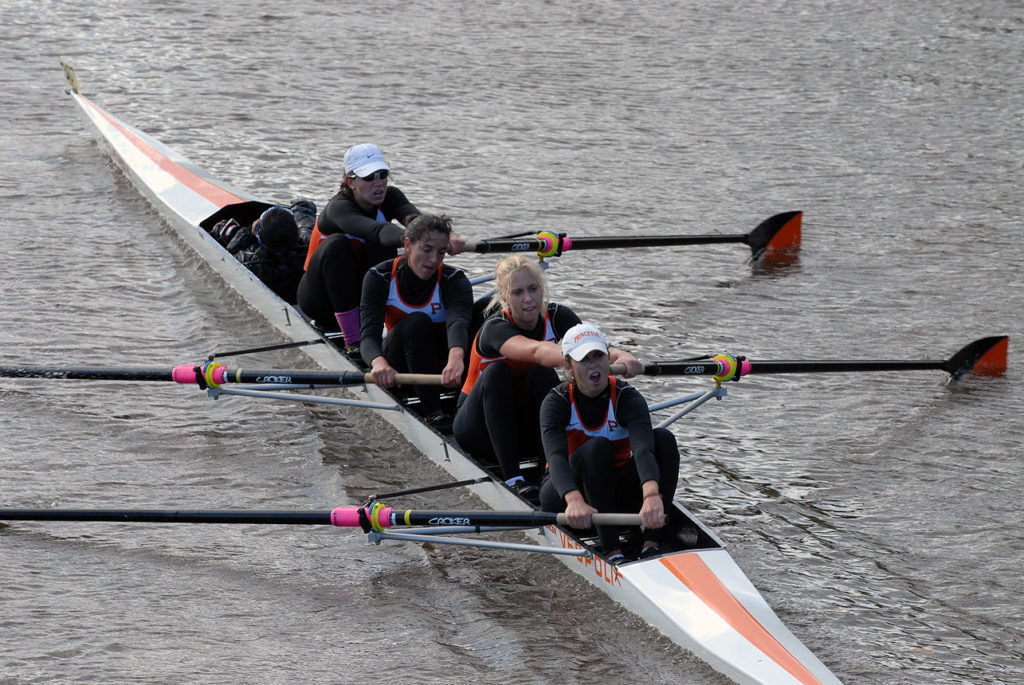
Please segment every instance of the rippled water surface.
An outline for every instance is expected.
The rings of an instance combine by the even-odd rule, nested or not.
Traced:
[[[674,425],[684,455],[679,498],[715,529],[785,623],[846,683],[1007,683],[1024,681],[1021,365],[1024,252],[1020,186],[1024,156],[1024,16],[1019,2],[844,3],[771,1],[748,7],[650,3],[287,3],[256,9],[249,3],[5,2],[0,30],[4,90],[0,166],[0,365],[173,367],[221,350],[278,342],[278,335],[199,264],[104,156],[64,90],[58,59],[70,60],[91,99],[237,186],[278,201],[304,194],[322,205],[337,187],[344,148],[367,139],[380,142],[395,170],[395,182],[422,208],[451,213],[459,232],[475,239],[546,228],[578,235],[744,233],[777,211],[804,211],[804,244],[798,263],[777,270],[751,267],[739,245],[578,253],[559,258],[549,272],[556,295],[645,360],[729,350],[756,359],[942,359],[983,335],[1010,334],[1010,368],[1004,376],[948,385],[940,372],[751,377],[729,387],[729,396]],[[551,560],[490,551],[366,544],[361,534],[314,528],[16,523],[0,531],[0,682],[439,682],[724,682],[722,677]],[[380,420],[361,412],[222,399],[160,384],[1,380],[0,463],[3,507],[323,508],[446,478]],[[706,388],[693,378],[637,381],[651,402]],[[402,505],[424,508],[480,506],[470,493],[449,492],[403,498]],[[301,351],[247,358],[249,366],[309,366]],[[475,276],[489,271],[493,256],[453,259]]]

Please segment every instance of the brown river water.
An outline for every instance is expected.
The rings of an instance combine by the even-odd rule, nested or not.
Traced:
[[[88,97],[238,187],[278,201],[305,195],[321,206],[337,187],[344,148],[369,139],[383,146],[398,184],[419,207],[452,214],[459,233],[476,239],[547,228],[575,235],[743,233],[777,211],[803,210],[803,249],[796,264],[777,269],[752,268],[741,245],[567,253],[549,271],[555,294],[644,360],[729,351],[757,359],[942,359],[984,335],[1011,335],[1008,373],[949,385],[941,372],[759,376],[729,385],[729,395],[673,425],[683,453],[679,499],[714,529],[781,618],[845,683],[1018,683],[1024,681],[1024,426],[1020,341],[1024,339],[1024,261],[1021,186],[1024,144],[1024,10],[1019,2],[842,3],[774,0],[754,5],[589,2],[347,3],[53,2],[6,1],[0,11],[3,98],[0,167],[0,365],[173,367],[218,351],[281,341],[189,253],[99,149],[64,88],[59,59],[73,62]],[[550,559],[502,551],[368,544],[360,532],[293,527],[12,523],[0,531],[0,683],[340,683],[629,682],[724,683],[721,676]],[[0,505],[9,507],[325,509],[380,493],[448,479],[377,417],[361,411],[207,397],[193,389],[152,384],[2,379],[0,383]],[[636,381],[651,403],[704,389],[701,379],[669,378]],[[447,491],[404,498],[400,505],[418,508],[479,507],[467,492]],[[301,351],[245,358],[246,366],[309,367]],[[473,277],[489,272],[493,256],[454,257]]]

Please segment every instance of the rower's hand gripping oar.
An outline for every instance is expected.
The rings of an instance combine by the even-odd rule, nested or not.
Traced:
[[[750,246],[752,262],[791,259],[799,249],[801,237],[802,212],[794,211],[778,214],[768,218],[747,234],[675,235],[653,235],[618,237],[586,237],[572,238],[565,234],[546,231],[530,236],[473,241],[466,241],[464,251],[481,253],[502,252],[536,252],[540,258],[559,256],[571,250],[700,245],[707,244],[742,243]]]

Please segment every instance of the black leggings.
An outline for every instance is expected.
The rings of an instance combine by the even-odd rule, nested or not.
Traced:
[[[517,379],[509,365],[499,361],[490,364],[480,373],[469,395],[462,395],[453,426],[454,435],[460,446],[481,461],[497,460],[505,480],[521,475],[520,460],[541,456],[539,417],[540,405],[546,395],[560,381],[554,369],[539,365],[530,369],[523,378]]]
[[[433,323],[427,315],[421,312],[413,312],[401,318],[394,328],[390,329],[383,341],[383,350],[385,359],[396,371],[404,373],[440,373],[447,363],[448,352],[446,331]],[[420,400],[422,413],[427,416],[440,409],[440,389],[436,386],[418,385],[414,387]]]
[[[354,250],[349,239],[344,234],[330,234],[319,245],[310,260],[308,268],[298,286],[297,299],[299,307],[306,315],[315,320],[319,327],[327,331],[338,331],[339,327],[334,314],[359,308],[364,275],[369,267],[394,256],[396,250],[372,244],[365,245],[361,251]]]
[[[642,487],[633,457],[618,469],[614,467],[614,444],[606,438],[591,438],[569,456],[569,461],[574,477],[587,503],[600,512],[636,513],[642,506]],[[670,511],[678,482],[680,456],[674,435],[666,428],[654,428],[654,452],[659,470],[659,489],[666,514]],[[540,490],[541,509],[551,512],[563,512],[566,504],[546,475]],[[603,551],[607,553],[621,547],[619,540],[620,528],[616,526],[596,526]],[[662,529],[644,530],[643,540],[660,543]]]

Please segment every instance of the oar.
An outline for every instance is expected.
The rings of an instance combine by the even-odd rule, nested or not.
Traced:
[[[792,211],[771,216],[747,234],[673,235],[614,237],[589,237],[571,238],[567,235],[550,232],[543,232],[531,237],[470,241],[466,242],[465,250],[481,253],[500,252],[535,252],[542,257],[559,256],[563,253],[572,250],[695,245],[729,243],[742,243],[750,246],[753,262],[791,257],[800,248],[802,212]]]
[[[370,373],[306,370],[253,370],[231,369],[216,362],[205,362],[199,365],[182,365],[169,369],[131,368],[51,368],[26,367],[0,368],[0,377],[89,380],[150,381],[163,381],[190,384],[196,383],[203,387],[218,387],[226,383],[320,385],[350,385],[373,384],[373,377]],[[441,385],[441,374],[420,374],[398,373],[395,380],[397,385]]]
[[[751,374],[783,374],[888,371],[941,370],[950,374],[953,380],[958,380],[968,373],[985,376],[998,376],[1007,370],[1009,336],[993,336],[977,340],[965,346],[946,360],[845,360],[769,361],[741,360],[738,366],[740,370],[739,376]],[[693,359],[644,363],[644,375],[715,375],[718,380],[733,380],[737,374],[728,375],[728,367],[715,366],[714,362],[725,355],[719,355],[713,359]],[[613,372],[621,373],[625,367],[613,367]]]
[[[246,510],[141,510],[119,509],[0,509],[0,521],[22,520],[80,522],[251,524],[282,525],[329,525],[341,527],[359,527],[366,531],[398,526],[505,526],[514,527],[556,525],[569,525],[565,513],[501,511],[460,511],[398,510],[376,503],[366,507],[340,507],[327,511],[272,510],[268,511]],[[611,513],[597,513],[592,515],[592,522],[597,525],[639,526],[641,522],[639,514]]]

